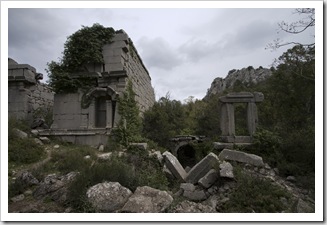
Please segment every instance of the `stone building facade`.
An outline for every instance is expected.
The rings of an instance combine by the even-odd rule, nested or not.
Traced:
[[[79,89],[76,93],[62,94],[55,94],[53,115],[54,121],[49,132],[43,135],[52,135],[57,136],[66,141],[74,143],[91,145],[96,146],[100,144],[106,145],[111,129],[116,126],[120,118],[117,99],[125,90],[130,79],[136,96],[136,101],[139,107],[141,114],[154,104],[155,100],[154,88],[151,85],[151,78],[137,51],[134,46],[132,41],[124,31],[117,31],[111,42],[103,47],[103,54],[104,64],[93,64],[85,65],[87,72],[70,74],[70,78],[75,79],[82,79],[86,74],[88,78],[93,78],[94,85],[90,88],[86,90]]]
[[[32,123],[36,116],[37,118],[42,109],[44,113],[44,111],[52,112],[53,105],[54,99],[54,92],[45,84],[39,82],[39,80],[43,78],[43,74],[37,73],[35,68],[27,64],[19,64],[11,58],[8,58],[8,115],[15,118],[29,121],[29,123]]]

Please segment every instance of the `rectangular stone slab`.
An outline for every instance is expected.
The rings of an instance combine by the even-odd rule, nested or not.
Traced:
[[[244,152],[233,150],[227,149],[223,149],[219,155],[219,159],[222,160],[228,160],[240,162],[250,164],[256,166],[264,166],[264,164],[262,158],[262,157],[253,154],[249,154]]]
[[[185,181],[186,173],[184,169],[176,157],[169,152],[167,151],[162,154],[164,158],[165,164],[166,166],[174,176],[178,179],[182,181]]]
[[[199,179],[200,179],[207,174],[210,170],[216,166],[217,166],[218,169],[219,164],[219,160],[218,156],[213,153],[210,153],[198,163],[191,169],[187,175],[186,180],[189,183],[197,183]]]

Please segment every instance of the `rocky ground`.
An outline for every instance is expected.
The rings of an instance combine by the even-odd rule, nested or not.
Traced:
[[[90,187],[85,194],[94,212],[132,212],[136,213],[143,212],[204,213],[217,213],[226,211],[225,207],[231,200],[231,194],[239,187],[235,174],[236,167],[241,168],[241,172],[249,176],[268,181],[273,185],[279,187],[290,195],[289,199],[281,196],[278,204],[283,204],[285,209],[276,213],[291,212],[314,212],[314,194],[310,191],[299,188],[295,184],[296,178],[290,176],[286,179],[279,177],[277,169],[271,167],[263,162],[261,157],[233,150],[224,149],[218,156],[213,153],[209,154],[192,168],[184,169],[175,156],[168,152],[162,154],[158,151],[151,150],[148,154],[156,158],[162,166],[163,171],[169,179],[179,180],[180,186],[179,190],[174,192],[155,189],[147,186],[138,187],[134,192],[116,182],[104,182]],[[20,170],[11,178],[24,185],[24,193],[13,197],[9,201],[9,212],[24,213],[47,213],[51,212],[64,213],[76,212],[66,204],[68,186],[79,172],[71,172],[64,175],[59,175],[55,173],[49,174],[42,180],[37,180],[29,170]],[[99,153],[98,157],[104,160],[110,160],[111,153]],[[48,162],[50,155],[48,157],[30,167],[34,169],[43,164]],[[119,155],[127,154],[123,152]]]

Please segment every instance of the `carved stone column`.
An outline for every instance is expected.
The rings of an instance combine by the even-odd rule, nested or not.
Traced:
[[[89,128],[95,128],[95,117],[96,115],[95,108],[96,102],[95,104],[96,99],[94,98],[93,97],[89,106],[89,120],[88,124]]]
[[[222,136],[233,136],[235,133],[235,126],[234,111],[234,107],[232,103],[224,103],[223,105],[222,103],[221,114],[220,124],[221,126]]]
[[[255,132],[258,121],[257,108],[256,104],[253,102],[249,102],[247,105],[247,122],[248,130],[251,137]]]
[[[112,100],[106,100],[106,119],[107,125],[106,123],[106,128],[112,128],[113,126],[112,115],[113,117],[112,106]]]
[[[118,102],[116,100],[115,107],[114,117],[113,126],[116,127],[117,127],[120,120],[120,116],[118,111],[120,110],[118,110],[119,106]]]

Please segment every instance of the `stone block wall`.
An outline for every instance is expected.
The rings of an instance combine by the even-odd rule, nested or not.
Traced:
[[[18,119],[22,119],[27,120],[31,123],[36,116],[37,118],[36,112],[41,109],[48,110],[52,111],[54,100],[54,93],[46,84],[40,83],[36,77],[36,75],[40,75],[36,72],[35,68],[27,64],[19,64],[10,58],[8,62],[8,112],[10,117],[14,117]]]
[[[105,71],[112,75],[116,73],[125,73],[128,79],[131,79],[133,84],[133,89],[136,94],[136,100],[139,105],[140,111],[143,112],[153,105],[155,101],[155,97],[154,90],[151,84],[151,78],[148,71],[145,66],[132,41],[125,32],[121,30],[122,31],[117,32],[113,39],[113,43],[105,45],[103,49],[103,53],[105,64]],[[125,82],[121,80],[122,84]]]

